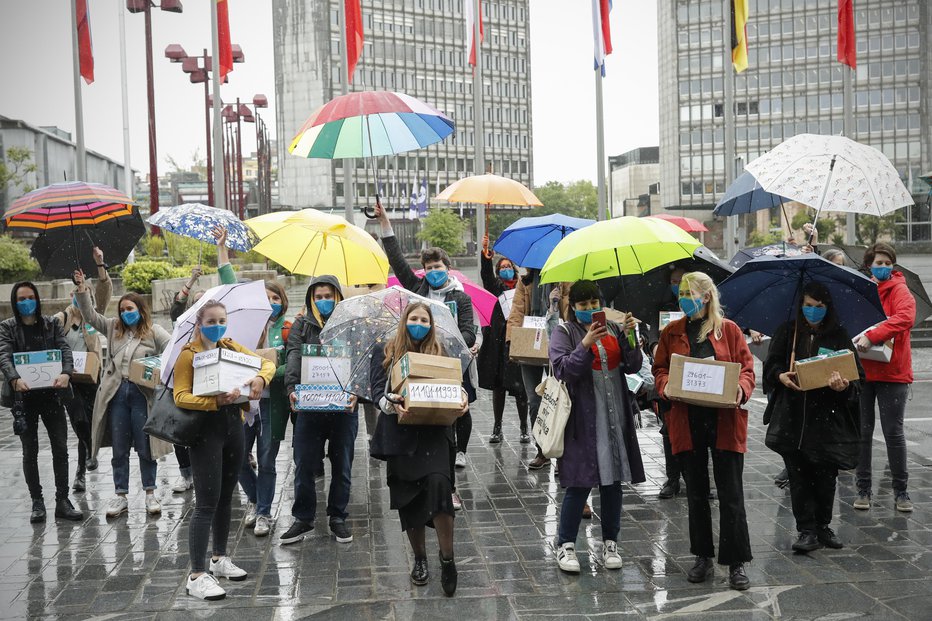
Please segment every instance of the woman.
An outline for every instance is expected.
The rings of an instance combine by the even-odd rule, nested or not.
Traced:
[[[261,537],[266,536],[270,533],[271,506],[274,495],[277,476],[275,464],[281,442],[284,438],[290,410],[290,405],[284,388],[285,360],[285,346],[292,324],[284,319],[288,308],[288,299],[284,288],[275,281],[266,281],[265,288],[272,312],[259,343],[259,349],[277,349],[276,371],[270,386],[259,402],[259,421],[244,422],[244,458],[239,480],[248,502],[245,518],[245,526],[253,528],[254,536]],[[257,471],[252,468],[248,459],[254,445],[257,445]]]
[[[871,505],[872,483],[871,469],[872,441],[875,424],[875,401],[878,406],[891,474],[895,509],[901,512],[911,512],[913,508],[907,489],[908,475],[904,420],[906,404],[913,379],[910,334],[915,319],[916,305],[902,272],[895,270],[896,252],[889,244],[878,242],[868,249],[864,256],[863,266],[877,284],[880,298],[887,320],[858,336],[854,341],[859,352],[865,352],[872,347],[892,339],[894,343],[890,362],[862,360],[866,378],[860,396],[861,428],[861,453],[856,473],[858,497],[854,504],[855,509],[868,510]]]
[[[483,328],[481,348],[478,357],[478,372],[479,386],[492,391],[494,421],[492,433],[489,439],[490,444],[502,443],[502,421],[507,393],[514,396],[520,423],[520,442],[527,445],[531,440],[528,429],[528,402],[519,365],[509,361],[508,348],[505,339],[507,317],[504,310],[510,310],[518,277],[515,264],[504,256],[499,259],[493,269],[492,254],[488,249],[488,235],[483,238],[483,251],[481,265],[481,275],[483,287],[499,299],[494,308],[489,327]]]
[[[398,511],[402,529],[406,532],[415,556],[411,579],[414,584],[420,586],[427,584],[429,578],[424,527],[429,526],[437,531],[441,570],[441,586],[446,595],[453,596],[457,585],[457,572],[454,559],[453,539],[454,509],[452,501],[453,483],[452,476],[455,445],[452,427],[400,425],[398,419],[407,415],[402,397],[387,390],[388,379],[393,365],[409,351],[441,356],[445,354],[433,328],[433,318],[429,307],[422,303],[412,303],[405,310],[394,338],[383,348],[378,346],[371,361],[370,380],[373,401],[381,410],[370,451],[373,458],[387,460],[387,480],[390,491],[391,508]],[[464,390],[459,417],[469,410]]]
[[[617,550],[617,538],[620,528],[622,501],[621,482],[643,483],[645,476],[636,435],[632,397],[624,374],[641,371],[642,353],[639,347],[630,345],[628,337],[638,321],[630,316],[623,327],[611,321],[606,325],[592,320],[593,314],[602,309],[599,288],[593,281],[581,280],[572,285],[569,292],[570,307],[573,312],[568,321],[552,331],[549,350],[554,377],[564,382],[573,402],[564,437],[564,453],[558,462],[560,485],[566,489],[559,520],[557,561],[561,571],[580,573],[580,565],[575,552],[575,544],[584,506],[592,487],[599,486],[602,509],[602,533],[604,542],[601,559],[606,569],[621,569],[622,560]]]
[[[831,262],[841,266],[845,266],[845,256],[844,252],[838,249],[834,248],[830,248],[822,253],[822,257],[827,260]]]
[[[194,480],[195,506],[189,528],[189,552],[192,568],[186,587],[188,594],[206,600],[222,599],[226,595],[216,579],[223,577],[236,581],[245,580],[247,573],[235,565],[226,553],[230,525],[231,501],[244,456],[243,411],[249,408],[248,402],[237,404],[241,397],[239,389],[216,396],[195,396],[192,392],[194,354],[221,348],[251,355],[257,355],[230,339],[222,339],[227,326],[227,309],[220,302],[210,300],[197,310],[195,330],[191,341],[180,352],[174,367],[174,399],[178,408],[212,412],[202,430],[200,439],[189,448]],[[248,399],[257,400],[271,381],[276,371],[274,363],[262,358],[260,371],[249,383]],[[206,573],[208,538],[213,535],[213,554],[209,565],[210,573]]]
[[[768,423],[766,445],[783,457],[789,477],[792,507],[799,535],[792,549],[801,552],[808,552],[824,546],[838,550],[844,546],[830,527],[838,469],[856,466],[859,450],[859,382],[849,382],[836,371],[831,375],[829,387],[802,392],[791,366],[796,361],[818,355],[823,351],[853,350],[850,335],[839,323],[837,313],[828,290],[821,283],[811,282],[805,286],[796,319],[783,325],[775,332],[763,370],[764,390],[771,395],[764,422]]]
[[[686,576],[691,583],[705,582],[714,572],[714,550],[709,493],[708,459],[710,450],[720,509],[720,529],[718,563],[729,565],[729,583],[732,589],[745,590],[750,586],[743,564],[752,560],[743,495],[743,477],[744,454],[747,449],[747,411],[741,407],[750,397],[755,385],[753,359],[741,329],[733,322],[724,318],[718,291],[711,278],[703,273],[693,272],[684,275],[679,286],[679,306],[686,316],[668,325],[661,334],[653,368],[658,395],[672,404],[666,418],[673,454],[679,457],[687,491],[691,553],[696,555],[695,563]],[[735,407],[712,409],[672,400],[666,395],[672,354],[739,363],[741,367]]]
[[[138,386],[128,380],[132,360],[161,354],[172,337],[161,327],[153,323],[148,306],[142,296],[133,292],[122,295],[118,304],[119,318],[107,318],[95,310],[83,272],[79,270],[74,273],[78,307],[82,315],[93,328],[106,335],[108,346],[107,360],[102,363],[101,380],[95,401],[92,425],[92,448],[91,457],[95,458],[101,446],[113,445],[111,462],[116,496],[109,502],[106,516],[112,518],[128,512],[129,462],[130,447],[134,446],[138,457],[142,484],[145,491],[145,507],[150,516],[161,513],[161,505],[155,496],[157,460],[172,451],[172,445],[146,435],[143,429],[151,404],[152,390]]]

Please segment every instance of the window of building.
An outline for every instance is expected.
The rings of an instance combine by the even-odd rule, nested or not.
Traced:
[[[692,195],[692,183],[688,181],[681,183],[681,191],[682,195]]]

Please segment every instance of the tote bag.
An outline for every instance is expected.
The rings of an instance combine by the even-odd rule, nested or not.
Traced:
[[[215,413],[204,411],[190,410],[178,408],[175,403],[172,389],[160,385],[155,390],[155,395],[146,421],[142,430],[148,435],[178,446],[190,447],[198,442],[201,436],[201,431],[208,416]]]
[[[548,458],[559,458],[563,456],[565,428],[572,408],[571,399],[564,383],[554,378],[551,365],[550,372],[536,388],[536,392],[541,398],[538,414],[533,426],[533,435],[544,456]]]

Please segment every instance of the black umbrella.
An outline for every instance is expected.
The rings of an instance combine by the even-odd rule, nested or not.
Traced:
[[[101,248],[107,261],[114,265],[124,262],[139,240],[146,233],[146,227],[139,214],[134,207],[131,215],[117,218],[111,218],[93,226],[72,227],[68,226],[44,230],[33,243],[31,254],[36,259],[45,275],[54,278],[70,278],[78,266],[88,275],[96,274],[97,269],[92,253],[93,246]],[[76,259],[80,265],[75,265]]]
[[[753,259],[764,256],[798,256],[803,254],[801,249],[796,245],[784,242],[764,246],[744,248],[740,250],[730,259],[729,263],[734,269],[738,269],[747,262]]]

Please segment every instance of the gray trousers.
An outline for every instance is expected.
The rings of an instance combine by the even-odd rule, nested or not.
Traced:
[[[878,406],[882,430],[886,445],[889,465],[892,477],[892,486],[895,493],[906,492],[908,477],[907,466],[907,454],[904,430],[904,416],[910,384],[883,382],[863,382],[860,394],[861,447],[859,462],[856,472],[858,492],[871,493],[871,471],[873,434],[875,426],[875,400]]]

